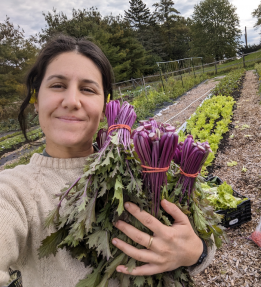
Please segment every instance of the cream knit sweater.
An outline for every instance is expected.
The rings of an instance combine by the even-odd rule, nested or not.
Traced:
[[[53,195],[60,191],[67,183],[72,182],[82,174],[82,168],[86,158],[61,159],[46,157],[39,154],[34,154],[29,164],[18,166],[11,170],[5,170],[0,173],[0,287],[4,286],[9,281],[8,269],[10,266],[14,270],[20,270],[22,274],[23,287],[74,287],[80,279],[84,278],[87,273],[91,271],[90,268],[85,268],[84,264],[72,258],[66,250],[59,250],[55,257],[53,256],[39,260],[37,251],[42,240],[55,230],[49,229],[44,229],[44,221],[49,211],[53,209],[58,203],[58,199],[54,199]],[[208,266],[214,257],[215,250],[208,248],[209,255],[201,265],[191,270],[192,275],[197,274]]]

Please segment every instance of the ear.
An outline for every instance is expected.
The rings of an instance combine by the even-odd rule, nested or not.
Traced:
[[[100,122],[103,122],[105,117],[105,111],[102,111],[101,117],[100,118]]]

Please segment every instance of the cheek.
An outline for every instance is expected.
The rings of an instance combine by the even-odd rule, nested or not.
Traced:
[[[100,119],[103,113],[104,106],[104,102],[103,101],[99,99],[100,100],[92,101],[88,101],[82,103],[84,109],[87,116],[87,117],[91,117],[93,119]]]

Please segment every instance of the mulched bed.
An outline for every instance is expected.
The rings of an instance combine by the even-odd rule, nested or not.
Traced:
[[[261,286],[261,249],[246,238],[255,230],[261,215],[261,98],[258,92],[258,78],[254,71],[248,71],[243,84],[243,88],[235,110],[233,120],[230,126],[230,131],[224,138],[211,169],[209,169],[213,174],[219,176],[223,181],[227,181],[237,192],[251,199],[252,209],[252,221],[244,224],[240,227],[235,229],[228,229],[227,232],[230,242],[217,251],[216,256],[211,265],[204,272],[194,277],[197,287],[206,286],[243,286],[248,287],[255,286]],[[236,161],[237,165],[230,167],[227,166],[227,162]],[[243,167],[247,169],[246,173],[242,171]]]
[[[197,108],[201,103],[207,96],[207,93],[204,97],[200,98],[202,96],[207,92],[218,84],[220,79],[213,79],[205,81],[184,94],[184,95],[175,100],[174,104],[169,106],[161,111],[160,112],[160,116],[157,115],[153,117],[158,121],[164,122],[171,118],[171,117],[175,116],[176,117],[168,122],[168,123],[178,128],[195,112]],[[192,102],[193,104],[189,106]],[[183,109],[188,108],[185,110]]]

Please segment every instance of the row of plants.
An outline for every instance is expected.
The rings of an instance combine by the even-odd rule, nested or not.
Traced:
[[[196,111],[187,122],[187,124],[185,132],[179,132],[180,140],[183,141],[188,134],[191,134],[196,141],[205,142],[207,140],[213,152],[214,153],[210,153],[206,161],[202,170],[202,174],[206,174],[206,167],[210,165],[214,159],[219,146],[220,141],[222,140],[223,136],[229,129],[229,125],[232,121],[233,111],[234,104],[236,103],[231,94],[240,87],[240,80],[243,76],[245,72],[244,70],[240,70],[230,74],[219,83],[215,91],[225,91],[225,95],[219,94],[213,96],[209,99],[205,100],[202,105],[198,107]],[[223,86],[226,89],[222,89]]]
[[[16,132],[12,132],[7,134],[7,135],[0,137],[0,144],[2,140],[3,141],[9,138],[11,138],[18,135],[22,134],[22,131],[18,131]]]
[[[242,74],[243,74],[245,70],[243,69],[239,69],[229,73],[226,77],[222,79],[218,85],[212,90],[213,95],[220,95],[227,96],[231,94],[231,90],[235,90],[238,89]]]
[[[162,107],[166,103],[171,102],[186,92],[196,85],[207,79],[207,75],[203,74],[195,76],[189,76],[183,77],[183,82],[172,77],[171,77],[159,84],[157,89],[152,88],[148,91],[142,91],[139,96],[135,97],[131,103],[134,107],[137,115],[137,122],[146,118],[153,116],[153,112],[158,108]]]
[[[20,126],[17,118],[13,118],[13,117],[11,118],[7,118],[3,120],[0,121],[0,133],[12,131],[16,131],[20,130]],[[33,127],[39,125],[39,121],[37,116],[36,118],[35,115],[29,112],[27,116],[28,118],[27,124],[28,128]],[[18,113],[19,112],[16,112],[16,116]]]
[[[42,153],[45,147],[45,144],[44,144],[40,146],[34,150],[28,153],[27,153],[19,158],[20,159],[10,164],[6,164],[4,167],[4,169],[10,169],[16,167],[18,165],[24,165],[29,163],[31,158],[34,153]]]
[[[255,68],[257,72],[258,78],[259,76],[259,82],[261,79],[261,63],[258,64],[257,65],[256,63]],[[259,93],[261,93],[261,85],[259,85]]]
[[[6,139],[2,141],[0,141],[0,154],[6,153],[5,152],[16,148],[24,144],[26,141],[23,135],[24,134],[20,134],[11,138]],[[28,139],[33,141],[43,137],[43,133],[41,129],[42,128],[38,128],[29,132],[28,133]]]

